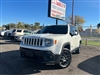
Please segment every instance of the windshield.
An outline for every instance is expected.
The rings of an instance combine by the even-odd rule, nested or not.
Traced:
[[[45,33],[58,34],[67,34],[68,29],[67,25],[56,25],[58,26],[54,25],[56,26],[47,26],[45,27],[36,34],[40,34]]]

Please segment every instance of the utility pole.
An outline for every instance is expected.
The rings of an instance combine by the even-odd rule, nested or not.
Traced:
[[[17,28],[17,19],[16,21],[16,30]]]
[[[76,20],[77,16],[75,14],[75,27],[76,25]]]
[[[74,17],[74,0],[72,0],[72,25],[74,25],[74,21],[73,23]]]
[[[90,35],[92,38],[92,31],[93,25],[90,25]]]

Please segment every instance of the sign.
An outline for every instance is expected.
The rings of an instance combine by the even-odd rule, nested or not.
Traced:
[[[49,0],[48,5],[48,17],[55,18],[56,19],[65,20],[66,6],[67,5],[58,0]]]

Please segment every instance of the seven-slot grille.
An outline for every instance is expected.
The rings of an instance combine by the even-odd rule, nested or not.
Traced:
[[[23,44],[28,45],[39,46],[43,46],[43,39],[41,38],[24,38]]]

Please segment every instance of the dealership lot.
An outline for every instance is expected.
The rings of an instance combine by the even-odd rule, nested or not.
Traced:
[[[43,75],[41,74],[46,75],[91,75],[89,74],[96,75],[100,75],[100,47],[82,46],[84,45],[81,46],[81,53],[79,54],[73,54],[72,57],[72,62],[68,68],[62,69],[57,69],[55,66],[51,65],[47,65],[38,63],[28,60],[21,58],[20,57],[19,50],[19,46],[20,42],[10,41],[12,40],[4,37],[0,37],[0,74],[20,74],[25,75],[23,74],[28,74],[33,75],[31,74]]]

